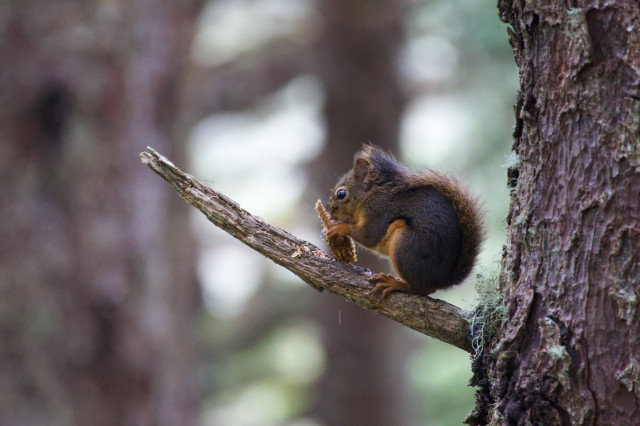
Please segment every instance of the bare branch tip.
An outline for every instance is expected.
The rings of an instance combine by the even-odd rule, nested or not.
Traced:
[[[169,160],[164,156],[158,153],[156,150],[149,146],[147,146],[147,151],[143,151],[140,155],[143,163],[144,164],[148,165],[153,162],[158,162],[173,169],[178,170],[176,166]]]

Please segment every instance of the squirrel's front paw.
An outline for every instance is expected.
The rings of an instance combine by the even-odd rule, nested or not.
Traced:
[[[350,234],[350,224],[331,224],[326,230],[326,236],[331,245],[344,243],[344,238]]]

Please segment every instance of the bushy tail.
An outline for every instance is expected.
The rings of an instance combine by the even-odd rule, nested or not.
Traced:
[[[462,238],[460,252],[456,263],[452,270],[451,276],[452,284],[459,283],[467,277],[472,269],[485,237],[484,218],[485,214],[483,206],[478,197],[469,190],[467,186],[454,177],[439,171],[429,170],[423,174],[423,180],[450,199],[458,216],[462,231]]]

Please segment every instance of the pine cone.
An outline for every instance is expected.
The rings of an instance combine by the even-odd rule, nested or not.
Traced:
[[[316,208],[319,217],[323,225],[323,230],[322,234],[326,239],[332,254],[337,258],[342,261],[349,263],[355,262],[357,259],[355,245],[352,238],[348,236],[344,238],[341,243],[332,245],[326,236],[326,229],[334,223],[331,219],[321,203],[321,199],[316,202]]]

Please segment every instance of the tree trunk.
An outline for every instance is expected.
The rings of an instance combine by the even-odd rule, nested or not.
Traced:
[[[138,162],[138,152],[150,144],[177,157],[184,158],[176,123],[181,74],[188,54],[201,0],[167,2],[118,0],[105,2],[23,0],[6,2],[0,8],[0,174],[5,187],[0,193],[0,210],[4,219],[0,232],[0,336],[0,425],[69,425],[196,424],[198,413],[193,328],[200,308],[199,291],[193,268],[193,242],[188,231],[188,208]]]
[[[574,1],[569,9],[565,2],[503,1],[498,2],[501,17],[512,26],[511,41],[520,71],[520,91],[516,107],[515,149],[520,164],[510,170],[514,192],[508,220],[508,244],[504,254],[500,284],[508,310],[505,324],[493,343],[493,357],[487,353],[476,366],[476,379],[483,387],[476,411],[468,423],[493,424],[640,425],[640,334],[638,329],[640,285],[640,91],[640,6],[636,0],[621,0],[614,2]]]

